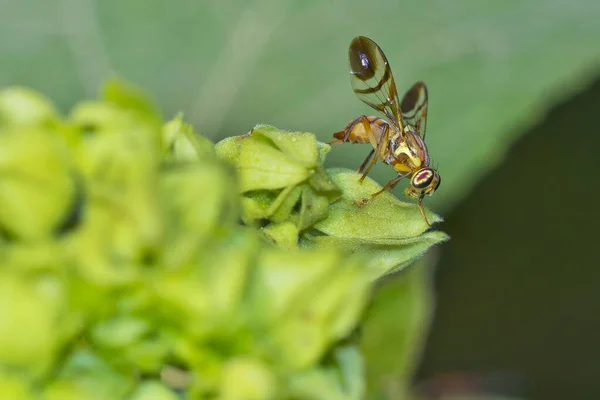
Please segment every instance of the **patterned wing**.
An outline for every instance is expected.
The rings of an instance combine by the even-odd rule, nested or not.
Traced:
[[[400,104],[396,87],[392,72],[386,57],[381,49],[375,42],[368,38],[363,36],[359,36],[353,39],[349,47],[349,59],[352,88],[359,99],[368,105],[382,113],[388,118],[389,122],[395,126],[402,132],[404,127],[402,116],[399,109]]]
[[[402,100],[401,105],[401,110],[404,120],[414,127],[419,135],[424,139],[426,132],[427,113],[428,103],[428,94],[426,85],[422,82],[417,82],[407,91]]]

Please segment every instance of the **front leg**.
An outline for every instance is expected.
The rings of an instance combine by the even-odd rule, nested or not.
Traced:
[[[385,191],[389,188],[391,191],[401,180],[410,175],[410,172],[407,173],[402,175],[399,175],[395,178],[386,183],[386,185],[379,191],[371,195],[372,199],[373,198],[377,196]]]
[[[428,220],[426,215],[425,210],[422,204],[422,201],[424,196],[422,194],[418,199],[418,200],[417,204],[425,222],[427,226],[428,227],[432,226],[431,225]]]

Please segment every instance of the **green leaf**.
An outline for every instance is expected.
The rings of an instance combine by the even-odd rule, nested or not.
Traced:
[[[381,239],[414,237],[424,232],[428,227],[416,205],[399,201],[394,195],[386,192],[372,199],[370,195],[382,189],[377,183],[370,179],[365,179],[362,184],[357,181],[361,175],[345,169],[330,169],[328,171],[334,183],[342,189],[343,193],[342,198],[331,205],[328,218],[318,223],[314,227],[325,234],[338,237],[374,240]],[[427,210],[427,218],[432,223],[442,219]]]
[[[377,279],[383,276],[403,269],[415,261],[433,246],[450,239],[445,233],[437,231],[425,233],[416,237],[405,239],[377,239],[343,238],[332,236],[309,235],[309,234],[303,236],[303,244],[306,246],[326,247],[334,246],[340,249],[350,252],[356,252],[364,255],[366,259],[365,266],[370,272],[372,279]]]
[[[364,380],[365,369],[363,357],[358,348],[351,346],[341,346],[334,351],[334,357],[340,369],[342,381],[347,393],[349,399],[363,399],[366,391]]]
[[[416,205],[402,202],[388,192],[371,199],[371,194],[379,191],[381,187],[368,178],[362,184],[358,182],[359,174],[343,169],[329,169],[329,174],[333,182],[342,189],[342,197],[329,206],[328,217],[314,224],[312,231],[308,231],[301,236],[301,246],[329,248],[333,246],[348,252],[362,254],[366,260],[365,265],[372,279],[400,270],[416,260],[432,246],[449,239],[447,235],[438,231],[426,231],[428,227]],[[426,210],[430,222],[440,221],[438,216]]]
[[[365,359],[368,393],[366,399],[387,400],[407,398],[415,369],[418,365],[417,360],[423,348],[433,309],[433,295],[431,283],[433,267],[437,257],[428,255],[410,267],[383,280],[375,291],[373,300],[366,314],[362,327],[360,338],[360,347]]]
[[[333,362],[327,366],[299,373],[290,380],[290,389],[292,394],[300,398],[310,400],[360,400],[364,399],[365,390],[364,383],[364,369],[363,360],[360,353],[356,347],[347,345],[336,348],[333,352]]]

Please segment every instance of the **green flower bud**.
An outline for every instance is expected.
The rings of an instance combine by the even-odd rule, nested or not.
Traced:
[[[272,223],[262,229],[261,233],[265,236],[267,240],[275,244],[282,249],[293,249],[297,248],[298,236],[299,235],[298,228],[295,224],[289,221],[278,223]]]
[[[237,313],[242,304],[250,267],[259,243],[257,233],[242,230],[232,233],[224,242],[211,242],[212,251],[206,248],[195,255],[199,256],[189,264],[173,269],[164,269],[156,274],[153,282],[155,294],[161,301],[161,307],[165,317],[182,330],[194,337],[201,338],[214,334],[228,331],[238,326]]]
[[[38,242],[14,242],[0,246],[0,261],[3,271],[10,271],[19,274],[23,273],[40,274],[48,273],[52,276],[62,276],[64,272],[66,260],[64,256],[64,250],[59,241],[53,240]]]
[[[333,353],[333,363],[325,366],[321,366],[294,374],[289,381],[289,390],[291,398],[298,398],[310,400],[360,400],[365,398],[364,375],[362,358],[356,347],[350,346],[344,346],[336,349]]]
[[[198,248],[211,234],[221,229],[226,229],[234,224],[238,216],[237,207],[237,198],[232,191],[235,184],[233,179],[223,167],[215,163],[199,162],[199,163],[179,165],[171,167],[163,172],[159,178],[158,186],[165,224],[166,234],[162,248],[161,262],[173,266],[179,265],[186,262],[195,255]]]
[[[26,382],[18,376],[11,376],[4,373],[0,373],[0,394],[1,398],[9,400],[32,400],[40,398],[35,394],[34,394]]]
[[[216,152],[218,157],[237,167],[240,189],[243,193],[242,202],[244,222],[249,223],[266,219],[276,223],[290,221],[296,224],[299,230],[303,230],[327,216],[329,202],[339,197],[339,190],[321,166],[330,147],[317,141],[312,133],[286,132],[267,125],[258,125],[247,135],[223,140],[216,145]]]
[[[48,384],[44,391],[44,400],[112,400],[125,399],[135,385],[135,378],[131,376],[126,376],[119,373],[99,357],[90,352],[84,351],[74,351],[68,358],[53,381]]]
[[[267,125],[257,125],[252,132],[253,137],[260,141],[271,143],[284,154],[295,160],[302,165],[308,168],[316,168],[319,164],[319,152],[317,148],[315,135],[311,133],[297,132],[290,132],[282,131],[274,127]]]
[[[132,400],[180,400],[180,397],[173,391],[161,382],[153,381],[148,381],[140,384],[138,387],[129,399]]]
[[[298,294],[288,309],[284,320],[273,327],[275,339],[286,364],[290,364],[297,368],[307,367],[315,363],[332,343],[347,336],[356,325],[366,305],[370,291],[369,281],[366,272],[360,263],[351,261],[331,276],[313,284],[313,287]]]
[[[304,185],[299,186],[290,186],[281,191],[275,200],[270,204],[265,217],[273,222],[278,223],[289,220],[293,217],[291,215],[299,200],[302,194],[302,188]]]
[[[70,217],[76,204],[77,187],[72,170],[72,165],[63,139],[49,131],[36,128],[9,128],[0,135],[0,194],[0,228],[8,238],[23,240],[36,240],[60,232],[62,227]]]
[[[273,204],[281,205],[281,202],[276,203],[275,200],[278,196],[274,192],[266,191],[253,192],[252,196],[244,196],[241,198],[242,216],[242,221],[246,224],[250,225],[260,220],[268,218],[273,212],[272,207]],[[283,194],[282,198],[287,198],[288,192]]]
[[[307,167],[297,160],[284,153],[266,141],[256,140],[246,140],[241,142],[240,148],[240,152],[238,160],[239,184],[241,192],[264,189],[271,190],[279,189],[295,185],[307,179],[310,175],[310,171]]]
[[[138,280],[145,266],[146,257],[148,256],[147,249],[155,247],[160,238],[160,224],[157,213],[147,211],[144,206],[149,207],[143,196],[132,196],[128,199],[137,200],[135,204],[114,204],[88,201],[82,223],[76,232],[66,240],[66,249],[68,256],[79,276],[90,284],[106,288],[131,284]],[[137,211],[132,209],[136,204],[140,207]]]
[[[130,317],[120,317],[99,324],[92,329],[91,336],[93,341],[102,346],[114,348],[122,348],[131,345],[140,339],[145,335],[150,332],[151,328],[150,324],[146,321]]]
[[[319,221],[323,220],[328,216],[329,206],[329,197],[320,195],[310,186],[307,185],[302,188],[302,193],[301,206],[298,215],[298,225],[301,230],[312,226]]]
[[[187,336],[173,336],[174,346],[174,354],[179,362],[183,362],[190,370],[182,386],[186,391],[188,398],[205,398],[207,394],[213,394],[218,391],[221,379],[223,364],[230,355],[220,354],[214,348],[196,341]],[[172,387],[181,382],[176,382],[171,376],[171,380],[175,381],[171,383]],[[163,381],[170,377],[163,374]]]
[[[102,89],[101,98],[105,103],[109,103],[118,106],[120,109],[128,111],[139,116],[147,122],[158,124],[160,120],[160,114],[157,108],[139,88],[119,78],[112,78],[105,83]]]
[[[224,161],[233,166],[237,166],[237,161],[239,157],[240,151],[241,143],[252,138],[250,134],[245,135],[229,137],[223,139],[215,144],[215,153],[219,159]]]
[[[120,108],[116,105],[103,102],[89,102],[79,104],[73,111],[69,120],[80,136],[75,154],[80,169],[85,177],[95,184],[117,185],[138,183],[143,184],[155,177],[151,175],[156,169],[160,161],[160,126],[152,121],[144,119],[139,115]]]
[[[380,187],[368,179],[360,186],[357,173],[322,168],[331,146],[318,142],[312,133],[284,131],[260,124],[247,135],[225,139],[215,145],[198,134],[179,116],[165,124],[153,104],[136,89],[114,80],[105,86],[101,100],[78,104],[64,123],[44,99],[21,89],[0,93],[0,207],[0,365],[12,375],[0,375],[0,393],[9,393],[11,398],[76,399],[173,399],[182,397],[204,399],[298,399],[356,400],[364,398],[364,370],[353,333],[361,321],[375,279],[412,262],[432,245],[447,238],[440,232],[428,231],[416,206],[400,202],[388,193],[371,200],[370,195]],[[173,379],[174,368],[185,379]],[[440,220],[429,212],[429,221]]]
[[[92,328],[91,337],[93,344],[102,350],[103,355],[112,357],[119,365],[123,365],[127,369],[132,369],[132,365],[138,370],[148,373],[157,373],[161,368],[170,349],[168,340],[162,335],[155,331],[149,322],[141,319],[128,316],[121,316],[101,323]]]
[[[215,155],[214,144],[208,139],[195,133],[191,125],[184,123],[182,115],[178,116],[164,125],[162,130],[164,151],[165,152],[164,159],[168,161],[190,161],[192,162],[212,157]]]
[[[69,330],[70,326],[61,326],[66,310],[66,289],[60,280],[49,276],[31,277],[10,272],[4,272],[0,277],[0,365],[10,369],[22,370],[32,377],[38,377],[47,372],[53,367],[57,354],[61,348]]]
[[[331,146],[329,144],[317,141],[317,147],[318,153],[319,165],[323,165],[325,161],[325,159],[327,155],[331,150]]]
[[[344,258],[341,253],[329,249],[329,251],[263,251],[258,260],[258,276],[259,280],[254,288],[254,307],[273,333],[272,343],[275,356],[285,365],[296,369],[308,367],[317,361],[332,342],[345,336],[356,324],[367,299],[369,286],[367,274],[358,259],[350,260]]]
[[[279,398],[277,395],[277,388],[276,375],[272,372],[267,364],[257,359],[237,357],[230,360],[223,366],[222,378],[219,398],[223,400],[273,400]]]
[[[226,332],[232,330],[236,330],[238,313],[245,308],[244,304],[248,282],[252,276],[252,267],[257,251],[260,247],[259,237],[253,230],[245,229],[233,231],[227,239],[219,244],[215,244],[212,251],[206,251],[201,256],[202,265],[205,275],[205,280],[210,287],[211,301],[211,313],[209,319],[213,327],[217,327]]]
[[[12,87],[4,89],[0,92],[0,130],[10,127],[18,126],[21,127],[57,128],[59,121],[58,113],[50,101],[38,93],[28,88],[20,87]]]
[[[70,121],[79,135],[79,141],[73,150],[85,188],[86,202],[81,225],[74,237],[69,240],[69,251],[82,275],[91,282],[104,286],[130,283],[138,279],[142,264],[147,262],[149,256],[147,250],[155,248],[162,239],[162,222],[159,216],[155,184],[160,164],[160,124],[151,107],[132,90],[109,85],[106,90],[107,101],[81,103],[72,113]]]

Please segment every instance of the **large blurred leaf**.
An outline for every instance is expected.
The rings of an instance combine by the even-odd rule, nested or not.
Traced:
[[[437,260],[437,253],[433,251],[400,273],[388,276],[375,291],[374,299],[369,309],[361,331],[360,347],[365,357],[368,399],[375,400],[405,399],[409,393],[414,371],[423,348],[433,310],[433,295],[431,285],[433,268]]]
[[[318,0],[180,0],[174,3],[155,0],[56,0],[11,0],[3,3],[0,18],[0,53],[3,57],[0,84],[29,84],[58,100],[66,108],[82,95],[91,95],[102,80],[116,71],[144,87],[155,96],[167,116],[183,109],[200,130],[214,138],[246,132],[257,123],[265,122],[293,130],[312,131],[323,141],[357,115],[371,112],[351,92],[347,68],[347,47],[352,37],[360,34],[370,36],[380,44],[388,56],[401,92],[419,78],[426,81],[430,89],[430,109],[427,140],[431,154],[443,177],[442,187],[430,201],[436,210],[452,206],[485,171],[499,161],[510,142],[557,98],[589,80],[600,62],[600,2],[596,0],[508,0],[503,2],[422,0],[324,1]],[[357,167],[368,148],[348,145],[334,148],[329,158],[329,165]],[[380,166],[373,175],[382,184],[394,175],[390,169]]]

